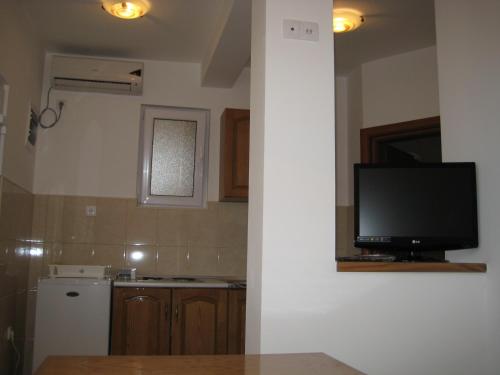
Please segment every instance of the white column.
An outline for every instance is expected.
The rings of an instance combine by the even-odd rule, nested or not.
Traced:
[[[275,352],[312,351],[320,347],[322,319],[328,319],[322,306],[330,285],[335,264],[335,151],[333,35],[331,29],[331,0],[253,0],[252,41],[250,175],[247,322],[247,352]],[[283,19],[292,19],[319,23],[319,42],[284,39],[282,31]]]

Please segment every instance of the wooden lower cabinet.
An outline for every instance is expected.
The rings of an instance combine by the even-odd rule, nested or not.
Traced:
[[[116,355],[162,355],[169,354],[170,330],[170,312],[171,290],[162,288],[114,288],[113,293],[112,331],[111,354]]]
[[[232,289],[228,291],[228,349],[227,354],[245,354],[245,328],[246,306],[246,289]]]
[[[227,354],[227,289],[174,289],[172,297],[172,306],[173,310],[172,323],[172,331],[171,354],[178,355],[217,354]]]
[[[140,288],[114,287],[113,292],[111,355],[164,355],[233,354],[244,353],[245,327],[245,290],[236,289],[196,288]]]

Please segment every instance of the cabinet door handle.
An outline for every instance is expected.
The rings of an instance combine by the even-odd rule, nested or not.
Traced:
[[[178,305],[176,305],[175,312],[175,317],[178,322],[179,315],[178,306]]]
[[[139,296],[135,296],[131,298],[127,299],[130,301],[137,302],[143,302],[149,299],[153,299],[152,297],[148,296],[141,295]]]
[[[165,316],[165,320],[169,321],[167,320],[169,320],[168,315],[168,310],[169,312],[168,305],[167,303],[164,304]]]

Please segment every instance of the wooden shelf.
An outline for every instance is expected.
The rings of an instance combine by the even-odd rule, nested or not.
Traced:
[[[486,263],[450,263],[406,262],[352,262],[337,262],[337,271],[340,272],[453,272],[462,272],[485,273],[487,269]]]

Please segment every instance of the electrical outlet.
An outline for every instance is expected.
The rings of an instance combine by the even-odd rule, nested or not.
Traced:
[[[86,216],[92,217],[96,216],[96,206],[92,205],[93,206],[86,206]]]
[[[319,39],[319,27],[318,23],[312,22],[302,22],[301,33],[301,38],[302,40],[313,41],[318,41]]]
[[[13,330],[12,326],[8,326],[6,330],[5,337],[6,340],[12,342],[14,339],[14,328]]]

